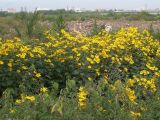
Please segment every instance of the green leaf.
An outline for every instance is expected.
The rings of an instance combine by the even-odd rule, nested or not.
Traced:
[[[76,85],[76,84],[75,80],[67,80],[66,84],[67,88],[71,89],[75,87]]]

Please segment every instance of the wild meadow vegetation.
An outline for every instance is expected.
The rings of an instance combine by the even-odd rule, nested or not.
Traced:
[[[93,29],[93,34],[89,36],[85,36],[77,31],[74,33],[68,32],[65,26],[65,21],[62,16],[56,17],[54,24],[52,29],[45,28],[41,29],[37,26],[39,14],[35,12],[34,14],[27,14],[27,13],[16,16],[17,20],[13,22],[18,22],[16,28],[17,35],[9,38],[0,37],[0,116],[0,120],[84,120],[160,120],[160,40],[155,37],[149,30],[140,30],[135,27],[122,28],[114,33],[108,33],[102,29],[97,31],[96,26]],[[22,26],[18,27],[20,22]]]

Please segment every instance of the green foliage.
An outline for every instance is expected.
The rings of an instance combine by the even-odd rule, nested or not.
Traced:
[[[107,34],[99,31],[102,29],[97,26],[96,20],[92,32],[92,36],[87,37],[80,34],[76,37],[71,34],[63,31],[65,23],[63,17],[58,17],[57,22],[54,29],[56,34],[61,33],[60,36],[52,36],[49,31],[44,32],[46,38],[42,41],[40,40],[30,41],[32,40],[25,41],[15,37],[11,40],[0,40],[0,67],[0,119],[5,120],[26,120],[30,119],[35,120],[87,120],[129,120],[141,120],[145,119],[150,120],[156,120],[160,118],[159,111],[160,107],[159,102],[160,98],[159,81],[160,66],[159,59],[160,54],[159,41],[153,39],[147,31],[140,32],[137,28],[124,28],[114,34]],[[23,20],[26,14],[19,15],[20,16],[25,25],[34,29],[36,21],[33,15],[30,19],[30,22]],[[29,28],[26,32],[28,37],[32,37],[34,31]],[[82,110],[81,105],[84,101],[86,105]],[[22,34],[17,29],[17,33],[21,36]]]
[[[53,31],[54,34],[59,34],[60,36],[61,32],[62,29],[66,30],[66,25],[65,20],[62,14],[59,15],[54,19],[53,24],[53,29],[52,27]]]
[[[17,26],[14,27],[18,37],[23,37],[21,36],[25,37],[29,37],[30,38],[34,36],[35,25],[37,24],[39,17],[39,12],[35,10],[34,13],[31,13],[21,12],[16,15],[16,20],[19,22]],[[18,26],[22,26],[22,28],[21,28]],[[23,29],[25,30],[22,30]]]
[[[82,21],[93,20],[121,20],[119,19],[126,20],[130,20],[132,21],[137,20],[154,21],[158,21],[160,18],[160,14],[152,14],[145,11],[139,12],[116,12],[112,10],[106,11],[94,11],[76,12],[72,10],[68,11],[61,9],[60,10],[40,11],[36,11],[33,13],[22,12],[13,14],[11,13],[4,12],[0,12],[0,37],[4,38],[11,38],[14,36],[20,37],[25,39],[30,38],[28,39],[34,38],[38,38],[42,40],[44,40],[43,32],[46,30],[51,29],[56,33],[60,33],[60,29],[66,29],[66,24],[67,22],[80,20]],[[157,31],[154,37],[159,38],[159,34]],[[95,29],[95,33],[92,34],[96,34],[96,31],[100,31]],[[97,29],[102,29],[100,28],[94,28]]]
[[[89,34],[91,35],[89,36],[98,35],[103,29],[103,27],[102,26],[98,26],[97,23],[96,19],[94,22],[94,24]]]
[[[74,92],[67,87],[62,90],[59,96],[55,96],[54,91],[55,93],[54,89],[44,93],[41,93],[34,95],[35,99],[35,101],[25,100],[22,104],[17,104],[13,99],[13,95],[12,97],[13,90],[11,90],[7,89],[4,93],[2,99],[0,111],[0,119],[6,120],[13,119],[19,120],[23,119],[26,120],[30,119],[35,120],[46,120],[51,119],[62,120],[75,120],[73,119],[82,120],[86,119],[91,120],[96,120],[94,119],[103,120],[129,120],[127,119],[135,120],[139,120],[143,119],[150,120],[156,120],[160,118],[159,113],[160,106],[159,103],[159,96],[160,98],[158,91],[154,97],[146,100],[142,100],[142,102],[138,104],[140,105],[138,106],[134,105],[134,106],[126,99],[124,103],[122,100],[121,95],[123,94],[124,84],[120,83],[115,83],[117,92],[113,92],[113,91],[110,86],[107,82],[106,79],[101,79],[97,85],[93,84],[95,83],[90,83],[86,84],[87,92],[88,92],[87,101],[87,108],[83,110],[79,109],[78,104],[77,98],[77,94],[76,87]],[[141,111],[141,106],[145,106],[145,110],[142,110],[142,116],[135,118],[131,116],[130,111],[134,110],[138,110]],[[72,92],[72,96],[71,98],[69,93]],[[122,92],[119,92],[121,88]],[[22,93],[25,94],[25,92]]]
[[[156,39],[160,40],[160,30],[159,29],[155,30],[153,26],[153,23],[151,23],[149,29],[150,34]]]

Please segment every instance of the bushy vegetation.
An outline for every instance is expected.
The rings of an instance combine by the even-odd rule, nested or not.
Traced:
[[[72,10],[68,11],[62,9],[62,10],[41,11],[37,11],[26,13],[28,12],[24,12],[14,13],[0,12],[0,35],[3,39],[12,38],[15,36],[20,38],[27,39],[34,38],[43,39],[43,34],[42,36],[43,31],[48,30],[52,30],[52,32],[59,33],[61,29],[65,29],[67,24],[66,25],[67,22],[76,21],[90,21],[96,20],[94,21],[103,20],[118,20],[120,19],[130,21],[136,21],[140,20],[149,21],[158,21],[160,17],[160,15],[158,14],[151,14],[147,12],[144,11],[140,12],[114,12],[113,10],[105,11],[94,11],[76,12]],[[92,35],[97,34],[102,28],[102,27],[95,24],[94,23],[93,29],[87,32],[91,34]],[[159,32],[152,32],[153,36],[157,38],[159,38]]]
[[[131,20],[139,20],[154,21],[159,20],[160,17],[159,14],[150,14],[150,13],[146,11],[136,12],[132,11],[134,12],[125,12],[123,11],[119,12],[111,10],[105,11],[90,11],[80,12],[76,12],[72,10],[68,11],[66,11],[62,9],[63,10],[49,11],[39,11],[44,14],[45,14],[47,19],[49,19],[53,17],[55,17],[60,14],[63,14],[61,15],[65,16],[65,20],[67,21],[80,20],[84,21],[85,20],[95,19],[100,20],[114,20],[124,18],[122,19]]]
[[[136,120],[156,120],[160,119],[159,109],[160,110],[160,60],[160,41],[153,38],[148,31],[145,30],[141,32],[136,28],[131,27],[127,28],[123,28],[114,34],[107,33],[103,30],[96,35],[87,37],[77,32],[76,36],[69,33],[62,29],[60,32],[61,34],[52,35],[52,31],[45,31],[43,34],[43,39],[30,38],[29,40],[24,40],[17,37],[10,39],[0,39],[0,97],[0,119],[7,120],[11,119],[16,120],[30,120],[28,119],[37,120],[62,120],[70,120],[74,119],[83,120],[85,119],[90,120],[129,120],[127,119]]]

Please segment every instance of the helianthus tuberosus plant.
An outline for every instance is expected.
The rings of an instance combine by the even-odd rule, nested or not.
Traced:
[[[160,117],[157,110],[160,109],[160,104],[158,103],[160,96],[159,84],[160,76],[160,41],[153,38],[147,30],[140,31],[136,28],[130,27],[128,28],[123,28],[114,34],[106,33],[102,31],[97,35],[87,37],[79,33],[75,36],[62,29],[61,32],[62,35],[58,38],[53,35],[48,31],[44,31],[45,40],[40,42],[37,38],[29,42],[24,41],[16,37],[12,39],[0,40],[0,91],[2,102],[0,108],[0,115],[2,119],[8,119],[12,118],[19,119],[89,119],[126,119],[160,119]],[[12,89],[13,92],[8,95],[8,88]],[[25,114],[21,113],[26,110]],[[153,109],[155,112],[151,112]]]

